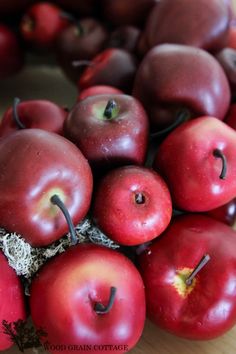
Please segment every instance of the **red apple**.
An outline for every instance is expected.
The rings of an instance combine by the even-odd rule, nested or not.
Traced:
[[[15,107],[10,107],[4,114],[0,124],[0,137],[6,136],[10,134],[19,129],[26,128],[37,128],[53,132],[62,135],[63,133],[63,125],[66,117],[68,113],[62,108],[50,101],[46,100],[34,100],[24,101],[19,103],[19,99],[15,99]],[[20,126],[17,122],[18,117],[20,121]],[[16,111],[14,114],[14,109]]]
[[[209,217],[198,215],[190,215],[177,218],[162,236],[151,244],[138,259],[146,290],[147,312],[149,318],[157,325],[178,336],[196,340],[209,340],[221,335],[230,329],[236,322],[236,295],[235,291],[236,281],[236,256],[235,252],[236,242],[236,233],[228,226]],[[202,267],[207,260],[208,262],[197,274],[192,273],[201,262]]]
[[[97,95],[106,94],[114,95],[115,94],[123,94],[123,92],[115,87],[103,85],[97,85],[89,87],[88,88],[81,91],[78,98],[78,101],[80,101],[88,97]]]
[[[74,61],[85,61],[85,62],[94,58],[99,52],[103,50],[106,41],[108,37],[107,31],[104,25],[96,19],[92,18],[85,18],[78,21],[78,23],[73,23],[67,28],[61,32],[57,39],[56,44],[57,61],[62,68],[66,74],[71,80],[76,82],[81,74],[85,67],[84,65],[76,67],[73,64]]]
[[[154,8],[151,12],[146,24],[146,27],[143,33],[147,44],[148,49],[160,44],[167,43],[181,44],[199,47],[211,51],[215,51],[224,48],[227,42],[229,25],[231,20],[231,13],[230,8],[223,0],[201,0],[188,2],[188,0],[161,0]]]
[[[106,44],[107,48],[120,48],[132,53],[135,53],[137,48],[138,43],[141,32],[137,27],[127,25],[125,26],[121,26],[114,30],[110,35]]]
[[[92,176],[90,168],[85,158],[75,145],[66,139],[54,133],[48,132],[38,129],[26,129],[16,132],[0,140],[0,226],[9,231],[21,234],[23,238],[33,246],[43,246],[48,245],[68,232],[68,227],[65,219],[58,207],[52,203],[51,199],[54,195],[58,195],[61,200],[67,207],[72,220],[75,225],[85,216],[89,208],[92,190]]]
[[[106,85],[113,86],[126,92],[130,91],[132,86],[137,66],[136,60],[134,56],[124,50],[116,48],[107,49],[99,54],[92,60],[90,65],[86,68],[79,79],[78,86],[80,90],[96,85]]]
[[[228,48],[223,48],[218,54],[217,52],[216,58],[220,64],[222,66],[227,77],[231,88],[231,92],[233,96],[235,95],[236,91],[236,49]]]
[[[160,235],[167,227],[170,221],[172,213],[171,197],[167,186],[161,177],[156,173],[150,169],[136,166],[128,166],[113,170],[103,178],[97,188],[94,201],[93,216],[96,223],[101,230],[110,238],[120,244],[128,246],[142,244],[151,240]]]
[[[220,221],[230,226],[234,226],[234,225],[236,222],[236,197],[226,204],[222,206],[212,210],[207,213],[207,214],[215,219]]]
[[[12,346],[13,342],[11,341],[10,336],[4,333],[3,321],[7,321],[7,323],[11,323],[16,322],[19,320],[25,320],[26,316],[26,312],[25,305],[23,288],[18,277],[13,269],[9,265],[7,260],[1,250],[0,253],[0,267],[1,271],[0,284],[0,350],[4,351]]]
[[[204,115],[208,115],[223,119],[229,107],[230,97],[230,90],[228,81],[222,68],[215,58],[204,50],[188,46],[168,44],[164,44],[154,48],[146,55],[141,64],[136,75],[133,92],[133,95],[142,102],[147,112],[154,130],[166,128],[174,123],[182,113],[187,112],[188,118]]]
[[[236,104],[235,103],[231,104],[231,105],[227,114],[224,121],[226,124],[235,130],[236,130]]]
[[[214,209],[227,203],[235,197],[236,193],[236,132],[224,123],[217,119],[212,117],[201,117],[194,120],[184,123],[173,131],[163,142],[160,147],[154,162],[154,167],[165,179],[170,190],[174,205],[183,210],[199,212]]]
[[[68,20],[61,15],[62,11],[59,7],[55,5],[48,2],[42,2],[31,5],[27,11],[24,15],[21,21],[20,26],[21,33],[24,40],[31,44],[35,47],[42,48],[52,48],[54,45],[56,39],[60,32],[64,28],[69,24]]]
[[[100,246],[84,244],[72,247],[46,264],[33,280],[31,288],[30,304],[32,320],[37,328],[43,328],[48,335],[46,347],[48,351],[54,354],[60,353],[60,349],[53,349],[54,345],[62,346],[64,353],[69,354],[74,353],[76,346],[82,354],[89,353],[85,346],[90,346],[90,353],[114,353],[114,346],[119,346],[119,354],[132,349],[141,336],[145,319],[145,304],[144,287],[140,274],[130,260],[120,253]]]
[[[69,114],[65,122],[64,131],[67,138],[76,144],[96,171],[104,171],[104,168],[109,168],[126,164],[143,164],[146,156],[148,139],[148,119],[144,110],[140,103],[130,95],[101,95],[89,97],[79,102],[72,110]]]
[[[9,76],[17,73],[22,67],[24,63],[24,58],[23,53],[20,47],[19,42],[14,32],[8,27],[0,23],[0,54],[1,52],[0,59],[0,79],[3,79]]]

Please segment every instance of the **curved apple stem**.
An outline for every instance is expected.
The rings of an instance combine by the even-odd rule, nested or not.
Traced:
[[[109,100],[104,111],[104,116],[108,119],[110,119],[114,117],[115,115],[116,117],[117,110],[117,106],[118,108],[116,101],[112,99],[110,100]]]
[[[192,282],[195,277],[199,272],[209,261],[210,260],[210,256],[207,254],[205,255],[204,255],[193,271],[187,278],[185,281],[186,285],[189,286],[193,283]]]
[[[221,150],[217,149],[216,148],[213,152],[213,155],[217,158],[221,158],[222,162],[222,169],[221,173],[219,177],[221,179],[225,179],[227,171],[227,162],[226,158],[224,154]]]
[[[154,138],[165,135],[169,133],[181,124],[189,119],[190,115],[190,114],[189,110],[185,109],[181,109],[177,114],[176,119],[169,127],[163,129],[163,130],[150,134],[150,137],[153,138]]]
[[[70,215],[68,210],[65,205],[62,201],[59,196],[55,194],[50,199],[51,203],[59,207],[59,208],[62,212],[67,222],[69,230],[71,237],[71,241],[72,245],[75,245],[77,242],[77,238],[73,222]]]
[[[105,314],[109,312],[113,306],[115,299],[115,297],[117,289],[116,287],[111,287],[110,290],[110,295],[109,300],[107,305],[105,306],[99,302],[95,303],[94,310],[97,314]]]
[[[14,98],[13,107],[13,119],[16,124],[19,130],[20,129],[25,129],[26,127],[20,120],[18,113],[18,106],[20,103],[21,102],[19,98],[15,97],[17,98]]]

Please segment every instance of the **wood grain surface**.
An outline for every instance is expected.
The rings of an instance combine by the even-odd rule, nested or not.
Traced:
[[[50,99],[62,105],[72,107],[76,98],[76,87],[65,80],[59,69],[43,66],[37,67],[33,66],[27,68],[16,77],[0,82],[0,117],[5,109],[12,104],[14,96],[18,96],[22,99],[28,99],[45,98]],[[141,339],[138,344],[130,353],[135,354],[236,354],[236,326],[225,335],[215,340],[200,342],[184,340],[169,334],[159,329],[147,320],[144,332]],[[7,354],[16,354],[20,352],[15,346],[9,350],[3,352]],[[45,353],[42,348],[36,351],[30,350],[24,351],[27,354]],[[80,353],[78,351],[74,353]]]

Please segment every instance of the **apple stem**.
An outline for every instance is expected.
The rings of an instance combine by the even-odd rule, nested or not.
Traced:
[[[91,61],[87,60],[74,60],[76,61],[72,61],[72,65],[73,67],[88,66],[92,66],[96,65]]]
[[[77,238],[73,222],[70,215],[68,210],[63,202],[58,195],[54,194],[50,199],[51,203],[59,207],[59,208],[62,212],[67,222],[69,230],[71,237],[71,241],[72,245],[75,245],[77,242]]]
[[[111,99],[112,100],[109,100],[107,104],[104,112],[104,116],[108,119],[111,119],[113,117],[114,113],[117,108],[117,102],[116,104],[115,100]]]
[[[205,255],[204,255],[193,271],[187,278],[185,281],[186,285],[189,286],[193,283],[192,282],[195,277],[199,272],[209,261],[210,260],[210,256],[207,254]]]
[[[111,309],[114,303],[115,299],[115,297],[117,289],[116,287],[111,287],[110,290],[110,295],[109,300],[107,305],[105,306],[99,302],[95,303],[94,309],[97,314],[104,314],[108,313]]]
[[[15,97],[17,98],[14,98],[13,107],[13,117],[14,121],[16,124],[18,128],[19,129],[23,129],[27,128],[25,126],[20,120],[18,113],[18,106],[20,103],[21,102],[19,98]]]
[[[176,120],[168,127],[163,129],[163,130],[150,134],[150,136],[151,138],[155,138],[160,136],[165,135],[169,133],[181,124],[186,121],[190,118],[190,114],[189,110],[185,109],[183,109],[179,111],[176,116]]]
[[[145,202],[145,196],[140,192],[138,193],[136,193],[135,196],[135,202],[138,204],[144,204]]]
[[[222,169],[221,173],[219,177],[221,179],[225,179],[227,171],[227,162],[226,158],[224,154],[221,150],[217,149],[216,148],[213,152],[213,155],[217,158],[221,158],[222,162]]]
[[[65,11],[61,11],[60,16],[60,17],[69,21],[75,24],[78,28],[80,35],[83,35],[84,34],[84,30],[79,20],[77,19],[71,14]]]

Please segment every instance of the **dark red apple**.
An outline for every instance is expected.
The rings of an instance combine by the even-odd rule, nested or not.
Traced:
[[[89,87],[88,88],[81,91],[79,95],[78,100],[79,101],[88,97],[97,95],[106,94],[114,95],[115,94],[123,94],[123,92],[115,87],[103,85],[97,85]]]
[[[126,25],[127,26],[123,26],[119,27],[113,31],[110,35],[106,44],[107,48],[120,48],[132,53],[135,53],[137,48],[139,39],[141,32],[137,27]]]
[[[73,12],[71,13],[76,13],[81,16],[86,16],[94,14],[96,14],[97,10],[97,7],[100,6],[100,0],[85,0],[87,1],[81,0],[54,0],[52,1],[61,6],[67,10]]]
[[[75,352],[75,348],[79,348],[80,353],[84,354],[88,353],[87,346],[91,348],[90,353],[96,353],[109,354],[114,353],[114,347],[119,348],[119,353],[123,353],[133,348],[141,336],[145,320],[145,303],[144,288],[141,276],[131,261],[122,254],[104,247],[88,244],[72,247],[46,264],[33,280],[31,288],[30,304],[32,320],[37,328],[43,328],[48,334],[45,345],[49,352],[54,354],[61,353],[60,349],[56,349],[54,345],[63,348],[63,353],[70,354]]]
[[[164,44],[154,48],[146,55],[141,64],[136,75],[133,92],[133,95],[142,102],[148,114],[154,130],[162,129],[171,125],[179,119],[179,116],[184,115],[189,118],[204,115],[208,115],[223,119],[229,107],[230,99],[230,89],[228,81],[222,68],[214,57],[202,49],[182,45]]]
[[[154,8],[151,12],[146,24],[146,27],[143,33],[148,49],[160,44],[167,43],[181,44],[199,47],[211,51],[219,50],[225,47],[228,37],[228,32],[231,19],[231,14],[229,6],[223,0],[200,0],[196,1],[180,0],[161,0]]]
[[[106,41],[108,37],[108,33],[105,27],[102,23],[97,20],[93,18],[84,18],[77,23],[73,23],[67,28],[61,32],[57,39],[56,44],[56,48],[57,58],[58,62],[62,68],[69,78],[73,81],[77,81],[82,71],[84,70],[85,66],[81,65],[76,68],[73,64],[74,61],[85,61],[93,59],[99,52],[103,50]]]
[[[4,114],[0,124],[0,137],[6,136],[20,129],[35,128],[41,129],[56,133],[62,135],[63,133],[63,127],[65,119],[68,114],[64,109],[60,107],[56,104],[50,101],[46,100],[32,100],[20,102],[18,99],[15,99],[15,107],[10,107]],[[20,125],[17,121],[18,118],[20,121]]]
[[[201,117],[194,120],[184,123],[173,131],[162,143],[157,153],[154,163],[155,170],[161,174],[167,183],[171,193],[173,204],[182,210],[199,212],[206,211],[222,206],[232,200],[236,194],[236,132],[222,121],[212,117]]]
[[[1,52],[0,59],[0,79],[3,79],[7,77],[15,74],[23,67],[24,61],[24,55],[17,38],[14,32],[6,25],[0,24],[0,54]]]
[[[22,18],[20,25],[21,34],[24,40],[29,43],[36,48],[44,48],[48,49],[53,47],[56,39],[59,34],[65,27],[69,25],[68,20],[62,16],[62,10],[57,6],[51,3],[47,2],[41,2],[32,5],[27,11]]]
[[[113,86],[124,91],[129,93],[132,87],[135,75],[137,68],[137,63],[135,57],[130,53],[124,50],[116,48],[107,49],[99,54],[92,60],[90,65],[85,69],[80,78],[78,82],[78,86],[80,90],[96,85],[106,85]]]
[[[79,102],[68,115],[64,125],[65,136],[78,146],[95,170],[103,171],[104,168],[110,168],[116,166],[131,164],[144,164],[147,149],[148,135],[148,119],[142,106],[137,100],[129,95],[101,95],[89,97]]]
[[[120,244],[128,246],[142,244],[151,240],[160,235],[167,227],[170,221],[172,214],[172,207],[170,194],[167,186],[162,178],[156,173],[153,170],[137,166],[127,166],[113,170],[102,179],[97,188],[94,199],[93,216],[96,223],[101,230],[110,238]]]
[[[226,48],[223,49],[215,56],[218,61],[223,68],[226,75],[228,79],[231,89],[232,95],[235,95],[236,91],[236,49],[226,47]]]
[[[235,252],[236,242],[236,233],[228,226],[209,217],[198,215],[189,215],[176,218],[161,238],[153,242],[141,255],[139,259],[140,270],[145,284],[148,317],[158,326],[178,336],[196,340],[208,340],[222,335],[236,324],[236,295],[235,291],[236,281],[236,256]]]
[[[4,333],[3,321],[10,323],[16,322],[19,320],[25,320],[26,316],[24,293],[23,288],[18,277],[15,272],[8,263],[7,259],[4,254],[0,250],[0,267],[1,271],[0,284],[0,350],[4,351],[9,348],[13,345],[10,336]]]
[[[154,6],[159,0],[102,0],[101,6],[102,8],[102,12],[106,20],[107,20],[114,25],[139,25],[144,23],[148,15],[151,11]]]
[[[48,245],[68,232],[67,222],[58,207],[52,203],[51,198],[56,194],[66,206],[75,226],[86,214],[89,208],[92,190],[92,177],[91,170],[87,161],[77,147],[66,139],[54,133],[44,131],[40,129],[23,129],[12,134],[0,140],[0,226],[9,231],[21,234],[23,238],[33,246],[43,246]]]
[[[236,197],[226,204],[222,206],[212,210],[207,213],[207,214],[215,219],[220,221],[230,226],[234,226],[236,222]]]
[[[234,103],[232,104],[231,104],[228,112],[225,118],[224,122],[229,126],[235,130],[236,130],[236,104]]]

